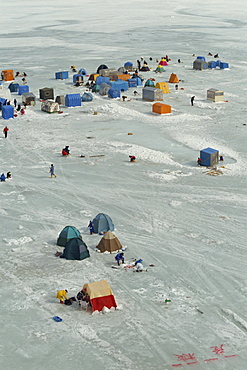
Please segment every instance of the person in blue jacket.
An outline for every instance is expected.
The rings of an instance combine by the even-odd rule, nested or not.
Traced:
[[[120,262],[121,260],[123,265],[124,261],[124,253],[122,252],[120,253],[119,253],[115,256],[115,260],[116,260],[118,265],[120,266]]]
[[[0,177],[0,181],[5,181],[6,177],[3,172]]]
[[[91,220],[90,221],[88,227],[90,231],[90,234],[91,236],[94,232],[94,226]]]

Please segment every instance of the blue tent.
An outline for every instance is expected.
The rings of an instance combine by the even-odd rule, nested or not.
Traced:
[[[85,69],[83,68],[81,68],[78,73],[82,75],[87,75],[87,73]]]
[[[108,230],[113,231],[114,229],[114,225],[111,219],[108,215],[103,213],[99,213],[92,221],[94,226],[94,232],[97,233],[101,234],[102,233],[106,233]]]
[[[66,226],[60,233],[58,238],[57,241],[57,245],[65,247],[66,244],[70,239],[75,238],[81,238],[81,235],[79,230],[73,226]]]
[[[137,87],[137,79],[135,78],[131,78],[133,79],[129,79],[128,82],[129,87]]]
[[[21,94],[25,93],[29,92],[29,86],[27,85],[19,85],[18,88],[18,95],[23,95]]]
[[[120,79],[116,81],[112,81],[111,83],[111,87],[115,90],[118,90],[119,92],[128,90],[129,87],[128,82],[129,81],[124,81]]]
[[[2,108],[2,117],[3,119],[7,119],[14,118],[14,107],[10,105],[3,105]]]
[[[10,91],[11,92],[18,92],[19,84],[17,83],[10,83],[10,86],[9,84],[8,88]]]
[[[84,93],[81,98],[81,101],[84,102],[92,101],[93,100],[93,96],[92,94],[88,92],[84,92]]]
[[[67,94],[65,97],[65,106],[70,107],[81,106],[81,98],[80,94]]]
[[[99,85],[103,83],[109,84],[110,82],[110,78],[108,77],[98,76],[96,79],[96,84]]]
[[[79,74],[74,74],[73,77],[73,82],[74,84],[79,81],[80,82],[84,81],[83,80],[83,75],[78,73]]]
[[[137,81],[137,86],[142,86],[142,81],[140,77],[138,75],[134,74],[133,73],[132,79],[136,79]]]
[[[108,91],[108,97],[110,98],[114,98],[112,99],[116,98],[120,98],[120,91],[117,90],[113,88],[110,88]]]

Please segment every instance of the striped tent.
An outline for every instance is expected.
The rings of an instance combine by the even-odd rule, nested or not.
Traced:
[[[103,308],[106,307],[109,309],[113,307],[116,308],[117,306],[113,293],[110,286],[106,280],[101,280],[101,281],[90,283],[84,284],[83,289],[85,289],[90,298],[90,301],[92,306],[92,310],[95,311],[102,311]]]

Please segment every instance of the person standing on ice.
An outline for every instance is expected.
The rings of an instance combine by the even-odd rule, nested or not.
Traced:
[[[191,99],[191,104],[193,107],[194,103],[195,96],[192,96]]]
[[[50,171],[50,178],[54,177],[52,176],[56,177],[54,170],[55,172],[54,167],[54,166],[55,165],[51,164],[50,169],[49,173]]]
[[[94,232],[94,225],[90,219],[90,221],[88,226],[90,233],[91,236]]]
[[[9,129],[6,125],[3,130],[3,132],[5,136],[6,139],[8,134]]]

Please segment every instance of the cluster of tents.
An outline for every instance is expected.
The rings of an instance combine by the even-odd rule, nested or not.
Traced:
[[[57,239],[57,245],[65,248],[61,256],[59,257],[69,260],[83,260],[91,256],[86,244],[82,239],[80,231],[75,226],[66,226],[60,233]],[[114,225],[110,217],[103,213],[99,213],[93,220],[94,232],[103,235],[96,248],[96,250],[102,253],[106,252],[110,253],[119,251],[122,247],[122,246],[116,235],[111,232],[114,230]],[[113,293],[107,281],[102,279],[101,281],[84,284],[83,289],[86,291],[90,298],[90,302],[92,307],[92,311],[101,311],[105,307],[108,309],[117,307]]]

